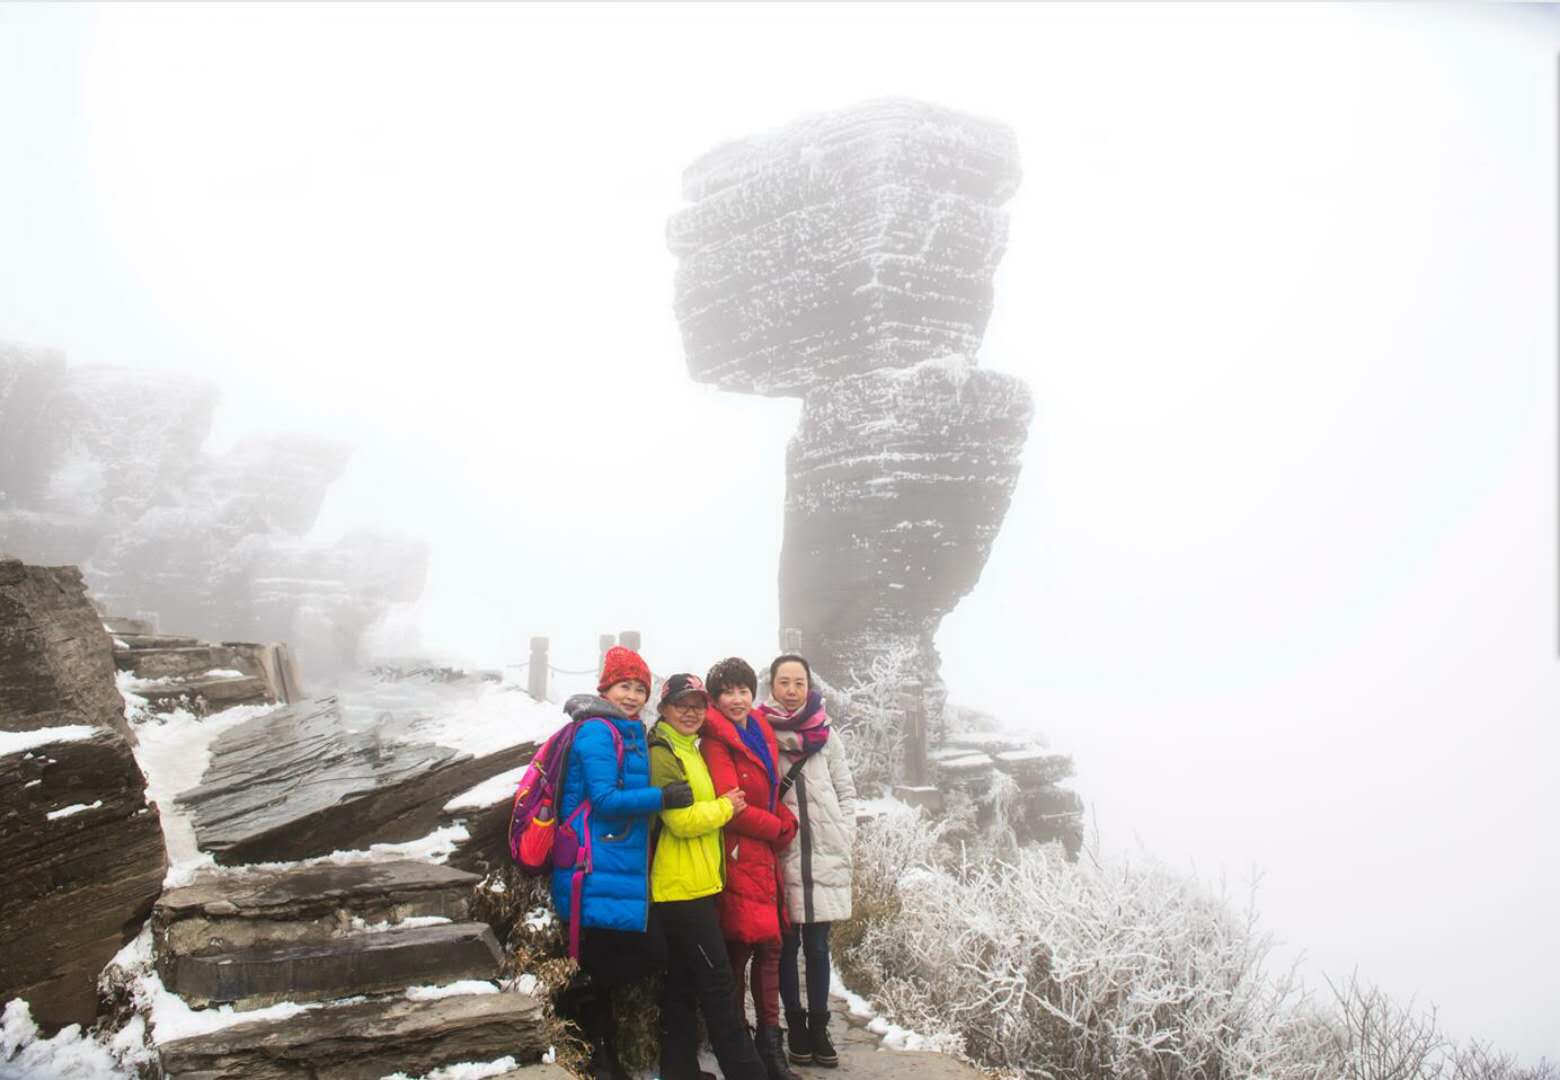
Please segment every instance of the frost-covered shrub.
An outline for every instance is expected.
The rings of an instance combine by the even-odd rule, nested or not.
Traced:
[[[839,715],[850,734],[844,745],[854,780],[865,794],[887,790],[902,773],[907,719],[904,696],[907,684],[916,674],[920,653],[902,643],[873,658],[867,672],[854,672],[851,685],[831,702],[831,710]]]
[[[1037,1077],[1216,1078],[1255,1076],[1320,1079],[1337,1075],[1325,1061],[1331,1031],[1305,1008],[1300,991],[1289,980],[1268,978],[1262,966],[1269,943],[1255,932],[1253,916],[1236,914],[1225,900],[1155,865],[1070,863],[1055,845],[1009,849],[1001,860],[982,847],[949,843],[950,829],[901,810],[865,825],[857,853],[856,918],[841,930],[838,955],[851,984],[871,994],[895,1021],[927,1034],[959,1035],[969,1056],[983,1064]]]
[[[875,1001],[891,1020],[928,1036],[956,1040],[972,1060],[1011,1075],[1072,1080],[1560,1080],[1547,1062],[1528,1070],[1476,1043],[1457,1050],[1437,1029],[1432,1014],[1401,1007],[1353,980],[1319,1003],[1289,973],[1266,970],[1271,941],[1257,929],[1255,911],[1151,861],[1070,862],[1056,845],[1014,847],[1002,840],[1009,830],[972,828],[968,813],[931,823],[907,807],[881,815],[861,828],[856,853],[853,918],[835,929],[835,956],[848,984]]]

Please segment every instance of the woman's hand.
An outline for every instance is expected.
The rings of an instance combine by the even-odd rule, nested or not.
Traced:
[[[729,800],[732,806],[734,815],[742,812],[747,806],[747,801],[745,795],[740,787],[736,787],[724,793],[720,796]]]

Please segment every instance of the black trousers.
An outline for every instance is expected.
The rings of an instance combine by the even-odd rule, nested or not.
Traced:
[[[659,902],[654,905],[664,937],[667,960],[662,1006],[661,1080],[699,1080],[695,1004],[703,1011],[707,1033],[724,1080],[765,1080],[766,1073],[737,1005],[731,971],[718,920],[714,896],[694,900]]]

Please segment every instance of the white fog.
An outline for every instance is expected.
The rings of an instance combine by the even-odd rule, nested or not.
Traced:
[[[638,629],[656,671],[697,670],[732,652],[766,663],[775,650],[786,442],[797,425],[797,402],[721,393],[690,380],[675,316],[666,229],[685,166],[717,144],[881,96],[911,97],[1011,125],[1024,163],[979,364],[1026,379],[1037,404],[1015,497],[983,575],[938,635],[950,698],[1035,729],[1072,754],[1097,841],[1256,892],[1262,922],[1313,983],[1358,971],[1399,997],[1437,1004],[1444,1027],[1532,1059],[1558,1058],[1560,590],[1556,579],[1556,20],[1552,9],[1503,5],[689,6],[5,6],[0,19],[0,338],[61,350],[72,365],[117,364],[211,379],[222,392],[212,449],[264,428],[332,434],[355,447],[314,532],[325,540],[362,526],[425,538],[433,552],[424,596],[375,633],[382,652],[492,668],[523,661],[531,635],[549,635],[558,667],[591,667],[598,633]]]

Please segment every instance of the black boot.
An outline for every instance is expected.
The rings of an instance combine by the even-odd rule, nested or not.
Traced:
[[[807,1015],[807,1029],[815,1063],[824,1067],[837,1067],[839,1060],[838,1055],[829,1037],[827,1029],[830,1016],[828,1010],[822,1011],[809,1011]]]
[[[808,1015],[804,1009],[785,1009],[787,1050],[790,1062],[794,1064],[807,1064],[812,1062],[814,1058],[813,1050],[807,1025]]]
[[[777,1026],[759,1027],[755,1041],[757,1050],[766,1072],[768,1080],[803,1080],[800,1076],[788,1068],[782,1048],[781,1029]]]
[[[582,1026],[592,1047],[588,1068],[592,1080],[632,1080],[620,1063],[616,1049],[616,1028],[614,1012],[610,995],[607,990],[601,989],[585,1003],[581,1011]]]

